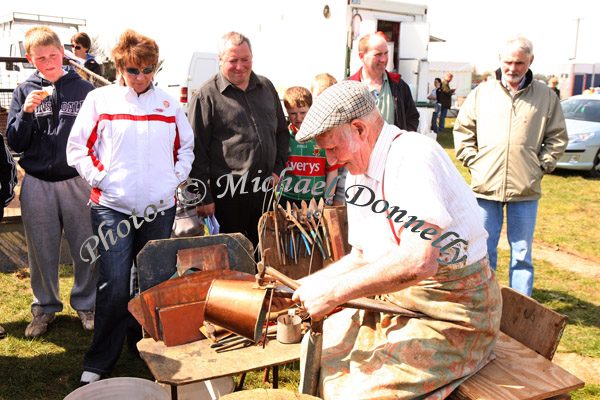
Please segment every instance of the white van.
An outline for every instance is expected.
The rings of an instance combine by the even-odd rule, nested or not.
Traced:
[[[182,62],[180,57],[166,58],[159,68],[154,78],[155,85],[168,92],[173,98],[177,99],[187,115],[188,101],[198,88],[209,78],[218,72],[219,68],[218,57],[217,53],[212,53],[194,52],[189,59],[189,62]]]
[[[70,38],[86,25],[85,19],[50,16],[35,14],[15,12],[0,16],[0,56],[13,57],[25,57],[25,50],[23,42],[26,31],[35,26],[40,25],[45,25],[50,27],[58,35],[66,50],[71,50]],[[5,89],[13,89],[19,84],[25,81],[35,70],[34,66],[27,62],[8,62],[4,63],[0,63],[0,88]]]

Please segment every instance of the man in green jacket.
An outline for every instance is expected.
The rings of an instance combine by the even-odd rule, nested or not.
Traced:
[[[541,181],[543,174],[551,172],[567,146],[568,140],[563,113],[557,96],[543,83],[535,80],[529,67],[533,60],[533,46],[527,38],[517,37],[508,42],[500,55],[500,67],[496,72],[496,80],[488,80],[469,94],[459,113],[454,130],[454,139],[457,158],[470,169],[472,189],[475,193],[489,236],[487,242],[490,264],[495,270],[497,261],[497,246],[503,223],[503,212],[506,205],[507,233],[511,248],[510,273],[510,286],[529,296],[532,292],[534,273],[531,254],[538,204],[541,194]]]

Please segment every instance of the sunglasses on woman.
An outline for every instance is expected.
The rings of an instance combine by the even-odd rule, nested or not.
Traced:
[[[82,49],[82,46],[78,45],[72,45],[72,48],[76,50],[78,50]]]
[[[137,68],[133,68],[131,67],[125,68],[126,73],[130,75],[136,76],[141,72],[146,75],[150,74],[154,71],[155,67],[155,65],[151,65],[141,70]]]

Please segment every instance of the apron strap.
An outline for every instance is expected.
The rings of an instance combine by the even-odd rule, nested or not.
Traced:
[[[389,217],[389,212],[386,208],[386,216],[388,217],[388,221],[393,235],[398,245],[400,245],[400,239],[396,232],[392,221]],[[382,179],[382,192],[383,200],[386,201],[385,196],[385,192],[384,188],[385,184],[385,169],[384,172]],[[402,131],[400,133],[396,135],[392,141],[392,142],[402,135]]]

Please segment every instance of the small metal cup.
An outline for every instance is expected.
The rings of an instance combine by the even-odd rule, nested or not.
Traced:
[[[287,344],[296,343],[300,342],[301,336],[301,323],[302,321],[300,317],[296,315],[282,315],[277,318],[277,340],[281,343]]]

